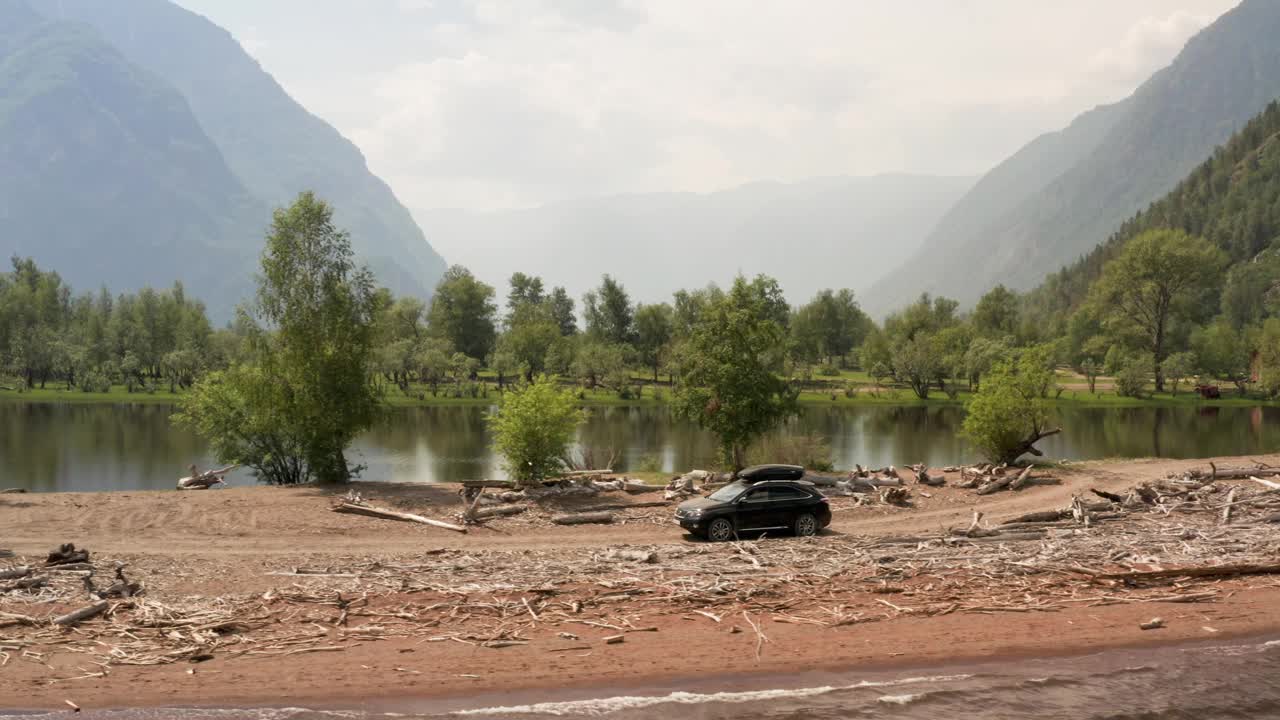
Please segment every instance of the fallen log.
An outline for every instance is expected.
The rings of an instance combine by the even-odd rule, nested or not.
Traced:
[[[35,626],[39,622],[36,618],[19,614],[0,612],[0,629],[15,626]]]
[[[1123,496],[1094,488],[1089,491],[1097,496],[1114,503],[1122,503],[1126,500]]]
[[[610,524],[614,522],[614,515],[609,512],[590,512],[588,513],[578,513],[557,515],[552,517],[551,521],[558,525],[602,524]]]
[[[669,507],[671,502],[665,501],[651,501],[632,503],[616,503],[600,504],[579,508],[576,512],[586,513],[648,508],[665,507]]]
[[[6,569],[0,569],[0,580],[8,580],[20,578],[23,578],[31,574],[32,568],[28,566],[21,566],[16,568]]]
[[[1246,563],[1215,566],[1188,567],[1143,571],[1133,571],[1117,573],[1104,573],[1093,575],[1096,579],[1125,581],[1190,577],[1224,577],[1246,575],[1280,574],[1280,564],[1254,564]]]
[[[1202,470],[1194,470],[1189,473],[1194,477],[1206,478],[1211,480],[1238,479],[1249,479],[1253,477],[1271,477],[1280,476],[1280,468],[1261,467],[1249,468],[1219,468],[1214,464],[1210,463],[1210,472],[1206,473]]]
[[[178,479],[176,489],[185,491],[192,490],[206,490],[216,485],[226,484],[222,476],[239,467],[239,465],[233,465],[220,469],[199,473],[195,465],[191,465],[189,469],[192,475]]]
[[[428,518],[414,514],[401,512],[350,502],[343,502],[333,508],[333,512],[362,515],[377,518],[401,521],[422,524],[466,534],[468,531],[466,527]]]
[[[468,480],[460,483],[464,488],[471,489],[498,489],[511,490],[516,488],[516,482],[505,480]]]
[[[1010,525],[1018,523],[1043,522],[1053,522],[1064,519],[1071,516],[1071,510],[1052,510],[1050,511],[1041,511],[1029,513],[1012,518],[1001,523],[1003,525]]]
[[[1249,479],[1262,485],[1271,490],[1280,490],[1280,483],[1266,480],[1256,476],[1251,476]]]
[[[104,612],[109,608],[109,601],[103,600],[88,606],[84,607],[72,612],[54,619],[52,624],[63,626],[70,626],[91,618]]]
[[[469,517],[476,520],[497,517],[504,517],[516,515],[523,513],[528,510],[528,506],[522,505],[497,505],[478,509],[471,513]]]
[[[941,487],[946,485],[946,477],[941,475],[936,476],[930,475],[927,470],[923,468],[917,471],[917,483],[920,484],[933,487]]]
[[[978,537],[970,537],[960,536],[949,539],[954,542],[1012,542],[1036,540],[1040,540],[1045,538],[1045,532],[1026,531],[1028,532],[999,532],[998,534]]]
[[[24,494],[28,492],[28,490],[24,488],[10,488],[6,489],[0,490],[0,494]]]
[[[26,577],[5,585],[0,585],[0,594],[21,590],[29,590],[42,588],[47,585],[49,581],[49,576],[38,576]]]
[[[1010,483],[1009,488],[1012,491],[1020,491],[1023,487],[1027,485],[1034,465],[1029,465],[1024,469],[1022,470],[1016,478]]]
[[[1230,523],[1236,495],[1238,488],[1232,487],[1228,494],[1225,505],[1222,510],[1220,518],[1220,524],[1225,525]]]
[[[998,478],[987,483],[978,488],[977,495],[988,495],[1005,489],[1009,487],[1015,479],[1011,474]]]

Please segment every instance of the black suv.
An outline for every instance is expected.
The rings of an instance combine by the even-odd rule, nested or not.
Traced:
[[[812,536],[830,524],[832,517],[827,500],[810,483],[802,482],[803,468],[773,465],[749,468],[740,472],[737,480],[716,491],[708,497],[689,500],[679,505],[676,512],[676,522],[693,534],[714,541],[728,541],[741,532],[777,530],[788,530],[799,536]]]

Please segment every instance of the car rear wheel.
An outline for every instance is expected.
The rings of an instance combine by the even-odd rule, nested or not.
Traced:
[[[808,537],[816,535],[819,528],[819,524],[815,516],[809,513],[803,513],[796,517],[793,526],[795,535],[799,537]]]
[[[706,535],[707,539],[716,542],[724,542],[732,539],[734,535],[734,530],[733,523],[729,520],[725,518],[717,518],[710,523],[707,528]]]

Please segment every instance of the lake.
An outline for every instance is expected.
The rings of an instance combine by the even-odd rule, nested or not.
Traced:
[[[171,407],[160,405],[93,405],[0,402],[0,489],[15,487],[38,491],[78,491],[169,489],[193,462],[204,468],[216,465],[205,442],[170,423]],[[1186,407],[1154,408],[1062,408],[1055,411],[1065,433],[1040,443],[1048,458],[1086,459],[1159,456],[1184,458],[1280,451],[1280,407]],[[483,408],[450,406],[397,409],[356,444],[348,459],[368,466],[361,479],[403,482],[435,482],[505,477],[500,460],[491,453]],[[899,465],[923,462],[936,466],[969,462],[975,456],[956,435],[964,413],[959,407],[880,406],[838,407],[808,406],[779,432],[820,435],[828,439],[837,467]],[[617,451],[616,469],[626,470],[656,463],[669,472],[709,466],[716,456],[712,437],[660,407],[594,407],[578,439],[604,457]],[[234,484],[253,483],[248,473],[240,472],[231,477]]]

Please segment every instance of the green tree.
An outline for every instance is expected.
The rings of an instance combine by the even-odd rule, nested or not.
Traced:
[[[507,471],[521,485],[533,485],[563,469],[564,461],[578,428],[585,420],[585,414],[578,406],[571,392],[560,390],[552,379],[540,375],[531,384],[504,394],[495,412],[488,416],[495,451],[504,458]]]
[[[1266,300],[1280,287],[1280,252],[1272,250],[1262,254],[1251,262],[1241,263],[1232,268],[1228,274],[1223,288],[1221,302],[1223,314],[1237,330],[1261,322],[1274,310]]]
[[[497,307],[494,302],[495,294],[493,288],[476,279],[466,267],[454,266],[448,269],[436,289],[428,315],[428,331],[432,336],[444,339],[457,351],[477,360],[484,360],[492,350],[496,339],[496,325]]]
[[[594,338],[615,345],[629,344],[633,341],[634,325],[634,308],[626,291],[613,277],[605,274],[599,289],[588,292],[583,298],[584,314],[587,332]]]
[[[574,302],[563,287],[555,287],[546,301],[553,319],[559,327],[561,335],[565,337],[569,337],[577,334],[578,329]]]
[[[370,271],[355,267],[349,234],[333,226],[333,208],[310,193],[303,193],[290,208],[276,210],[261,262],[262,269],[254,312],[266,329],[257,334],[254,363],[207,377],[186,397],[177,419],[210,439],[221,460],[249,465],[267,482],[288,483],[313,479],[323,482],[344,482],[353,475],[344,452],[356,435],[370,427],[380,411],[381,397],[372,379],[377,319],[383,309]]]
[[[1181,382],[1194,376],[1197,370],[1197,361],[1195,353],[1184,351],[1172,354],[1166,359],[1164,371],[1171,387],[1172,394],[1176,397],[1178,393],[1178,388]]]
[[[981,335],[987,337],[1000,337],[1014,335],[1017,330],[1019,315],[1018,295],[1003,285],[998,285],[982,296],[974,310],[972,320],[975,330]]]
[[[934,336],[921,333],[900,344],[893,353],[893,366],[894,374],[898,379],[906,381],[920,400],[928,399],[931,386],[941,370],[943,365]]]
[[[1142,336],[1146,351],[1151,355],[1157,392],[1164,389],[1163,363],[1168,353],[1167,335],[1172,320],[1193,317],[1205,291],[1217,276],[1224,261],[1222,252],[1205,241],[1180,231],[1157,230],[1145,233],[1131,240],[1118,257],[1106,265],[1100,278],[1091,291],[1091,300],[1109,329],[1136,329]]]
[[[513,313],[524,305],[541,305],[546,299],[541,278],[534,276],[529,276],[521,272],[515,272],[509,280],[509,290],[507,304],[508,310]]]
[[[1247,384],[1251,379],[1251,369],[1254,346],[1246,331],[1237,330],[1227,319],[1223,318],[1193,333],[1191,343],[1200,369],[1212,377],[1229,381],[1235,384],[1241,397],[1247,393]]]
[[[1261,330],[1259,340],[1259,381],[1262,387],[1270,396],[1274,397],[1280,394],[1280,319],[1273,318],[1266,321]]]
[[[542,303],[527,302],[517,306],[512,312],[508,322],[509,328],[499,341],[499,351],[509,354],[518,367],[522,369],[526,381],[531,381],[537,375],[544,373],[547,367],[547,355],[553,345],[562,338],[560,328],[553,318],[548,307]]]
[[[863,343],[872,325],[870,320],[859,306],[852,291],[846,289],[838,291],[823,290],[809,303],[796,311],[791,321],[791,333],[799,352],[805,359],[816,360],[823,358],[832,363],[842,360],[857,347]]]
[[[795,411],[797,394],[780,376],[784,360],[785,330],[777,321],[767,301],[754,285],[740,276],[725,297],[708,305],[694,326],[679,359],[680,380],[675,390],[674,407],[677,414],[697,423],[717,435],[724,460],[736,469],[741,468],[746,448],[757,438]]]
[[[654,382],[656,383],[673,336],[673,310],[668,304],[639,305],[635,314],[635,346],[642,362],[648,367],[652,369]]]
[[[1049,416],[1047,402],[1041,392],[1047,381],[1052,383],[1052,372],[1044,369],[1038,358],[1025,355],[1016,364],[1006,362],[997,364],[988,375],[981,388],[967,403],[967,413],[961,429],[962,435],[992,462],[1013,463],[1024,454],[1043,455],[1035,446],[1040,439],[1059,433],[1059,429],[1048,430]]]
[[[620,375],[625,373],[625,359],[622,347],[596,340],[585,340],[579,346],[574,354],[571,367],[573,375],[589,390],[616,380]]]

